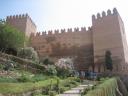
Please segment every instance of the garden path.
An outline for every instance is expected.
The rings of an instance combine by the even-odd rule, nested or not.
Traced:
[[[70,90],[66,91],[62,94],[56,95],[59,96],[81,96],[81,91],[82,91],[86,88],[90,86],[93,86],[93,84],[82,84],[76,87],[77,88],[73,88]]]

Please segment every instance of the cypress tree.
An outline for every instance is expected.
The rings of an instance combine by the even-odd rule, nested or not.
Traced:
[[[113,69],[113,65],[112,60],[111,53],[108,49],[105,53],[105,61],[106,69],[110,70],[111,72]]]

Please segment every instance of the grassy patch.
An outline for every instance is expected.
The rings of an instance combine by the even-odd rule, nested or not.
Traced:
[[[93,90],[88,91],[86,95],[84,96],[116,96],[116,89],[118,88],[117,85],[118,87],[117,83],[117,79],[115,78],[109,78],[111,79],[103,80],[105,82],[103,82],[95,87]]]
[[[9,94],[7,93],[11,94],[20,93],[31,91],[42,88],[46,88],[51,85],[56,85],[57,83],[57,79],[55,78],[51,78],[53,79],[42,80],[44,81],[33,82],[19,83],[0,83],[0,93],[5,94]],[[69,79],[60,80],[60,84],[62,85],[70,82],[74,79],[74,80],[77,78],[67,78]]]
[[[50,85],[50,84],[52,80],[52,84],[55,84],[56,83],[56,79],[51,79],[47,80],[41,81],[35,83],[29,82],[31,83],[27,82],[29,83],[0,83],[0,93],[20,93],[25,92],[36,89],[43,87],[45,87],[49,85]]]
[[[7,83],[13,83],[11,82],[15,83],[18,82],[15,78],[7,77],[2,77],[1,75],[0,79],[0,83],[4,82],[3,83],[9,82]]]

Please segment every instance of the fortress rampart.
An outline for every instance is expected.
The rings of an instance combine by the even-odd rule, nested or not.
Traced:
[[[6,20],[8,24],[9,24],[26,33],[26,34],[29,38],[30,36],[31,42],[30,46],[32,46],[38,53],[40,57],[40,58],[44,58],[44,56],[49,56],[54,58],[71,57],[75,58],[75,66],[76,70],[93,70],[97,72],[103,72],[106,70],[105,67],[105,52],[109,50],[112,54],[113,64],[114,68],[113,70],[118,72],[122,72],[128,71],[127,63],[128,59],[128,55],[127,54],[128,52],[126,38],[124,30],[123,22],[116,8],[115,8],[111,11],[112,10],[107,10],[107,12],[103,11],[102,13],[97,13],[96,15],[92,15],[92,26],[87,28],[85,27],[78,28],[78,27],[72,29],[72,28],[58,30],[52,30],[41,32],[36,32],[36,27],[34,23],[30,17],[26,14],[27,15],[22,15],[8,16]]]
[[[79,28],[78,27],[74,28],[63,29],[57,30],[59,29],[54,30],[50,30],[46,32],[47,31],[39,32],[36,33],[31,35],[34,37],[37,36],[35,37],[42,36],[46,36],[53,35],[57,35],[70,34],[70,33],[75,34],[75,32],[80,32],[78,33],[85,32],[89,32],[91,29],[91,27],[88,27],[88,29],[85,27],[83,27]]]
[[[86,66],[82,65],[83,61],[85,61],[83,58],[87,57],[87,55],[89,56],[93,56],[92,37],[92,31],[91,27],[88,27],[88,29],[84,28],[86,27],[82,27],[79,29],[80,28],[76,28],[72,29],[72,28],[57,30],[51,31],[51,30],[47,32],[37,32],[37,33],[32,35],[31,38],[31,42],[32,40],[31,46],[33,46],[38,52],[41,58],[42,57],[47,56],[59,58],[66,57],[75,57],[79,55],[80,55],[78,61],[77,59],[77,63],[79,60],[79,64],[76,64],[77,68],[80,68],[82,70],[86,69]],[[88,65],[94,62],[93,61],[92,57],[88,57],[88,60],[86,59],[87,66]],[[83,53],[85,52],[86,54]]]

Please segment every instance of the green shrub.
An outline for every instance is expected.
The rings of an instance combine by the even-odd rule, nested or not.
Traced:
[[[68,83],[63,86],[65,87],[70,87],[72,86]]]
[[[0,84],[1,82],[4,83],[2,82],[14,83],[19,82],[14,78],[4,77],[0,77]]]
[[[59,88],[57,89],[59,89],[58,92],[58,93],[62,93],[67,90],[70,89],[70,84],[65,84],[67,85],[63,84],[60,84]]]
[[[88,91],[92,89],[89,87],[85,88],[84,88],[83,92],[81,92],[81,96],[85,95],[85,93],[86,95]]]
[[[36,94],[36,95],[33,96],[48,96],[48,95]]]
[[[33,92],[32,91],[31,96],[35,96],[39,95],[39,93]]]
[[[36,96],[50,96],[48,95],[36,94],[38,95],[33,95]]]
[[[39,62],[39,58],[37,52],[33,49],[35,48],[29,47],[25,47],[27,48],[23,48],[18,51],[18,57],[25,58],[23,59],[27,59],[37,62]]]
[[[0,64],[0,70],[3,70],[4,66],[4,64]]]
[[[22,74],[17,80],[20,82],[28,82],[32,81],[29,75],[25,74]]]
[[[76,78],[75,81],[77,82],[81,82],[80,78]]]
[[[96,79],[98,81],[100,81],[100,77],[98,75]]]
[[[30,79],[34,82],[42,81],[48,79],[49,77],[42,74],[37,74]]]
[[[44,95],[48,95],[49,93],[49,89],[50,91],[49,87],[43,87],[42,94]]]
[[[67,68],[56,66],[57,72],[57,76],[61,77],[59,78],[63,78],[70,77],[71,76],[73,71],[69,68]]]
[[[53,65],[48,65],[46,70],[46,74],[50,76],[53,75],[51,76],[56,76],[57,75],[57,71],[55,66]]]
[[[56,96],[57,93],[54,91],[49,91],[49,96]]]
[[[71,89],[68,87],[60,86],[59,91],[61,92],[59,93],[64,93],[64,91]]]
[[[71,81],[70,84],[77,85],[78,85],[78,82],[74,81]]]
[[[93,89],[95,90],[91,90],[87,92],[86,96],[100,96],[98,95],[103,96],[116,96],[116,91],[118,87],[117,83],[117,79],[116,78],[113,78],[106,80],[102,83],[98,85]]]
[[[65,91],[64,87],[60,87],[59,90],[60,93],[63,93]]]
[[[59,93],[60,83],[60,79],[58,78],[56,78],[57,82],[58,83],[53,86],[53,90],[54,90],[58,93]]]

